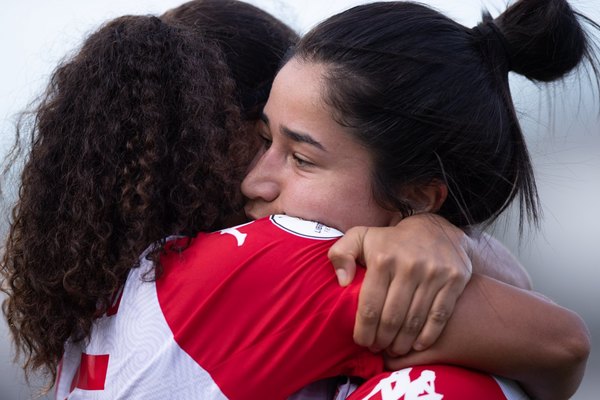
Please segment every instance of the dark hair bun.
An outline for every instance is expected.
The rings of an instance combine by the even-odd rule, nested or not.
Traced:
[[[551,81],[561,78],[575,67],[587,53],[587,38],[578,20],[578,14],[574,12],[567,2],[563,0],[520,0],[506,10],[494,22],[503,35],[511,70],[533,80],[542,81]]]

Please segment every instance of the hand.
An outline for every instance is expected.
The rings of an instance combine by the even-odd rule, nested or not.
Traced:
[[[441,333],[454,308],[456,302],[471,277],[472,269],[470,258],[470,240],[465,233],[442,218],[433,214],[419,214],[404,219],[394,227],[356,227],[349,230],[329,251],[329,257],[334,265],[340,285],[345,286],[353,280],[356,269],[356,261],[368,267],[360,294],[353,339],[358,344],[370,347],[374,351],[386,350],[390,355],[403,355],[411,349],[422,350],[432,345]]]

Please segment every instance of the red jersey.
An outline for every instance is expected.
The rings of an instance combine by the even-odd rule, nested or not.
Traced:
[[[363,384],[346,399],[351,400],[502,400],[527,400],[528,398],[520,388],[513,382],[506,379],[494,377],[480,372],[459,367],[446,365],[426,365],[409,368],[398,371],[382,373],[372,378]]]
[[[364,271],[358,271],[358,277],[349,287],[340,287],[327,256],[328,249],[342,233],[320,224],[283,216],[273,216],[231,229],[170,241],[162,261],[164,273],[158,280],[152,281],[152,264],[142,257],[140,268],[132,269],[120,297],[106,315],[96,320],[89,340],[81,343],[67,343],[57,384],[56,398],[147,399],[283,399],[312,382],[332,376],[347,375],[367,378],[383,371],[382,358],[353,343],[352,337],[358,294]]]
[[[369,378],[377,375],[352,395],[351,399],[414,399],[408,395],[420,377],[397,380],[402,371],[382,375],[382,358],[353,343],[352,335],[360,285],[364,277],[364,269],[359,269],[353,282],[347,288],[340,287],[327,256],[328,249],[342,233],[317,223],[284,216],[273,216],[244,225],[212,233],[201,233],[197,237],[170,240],[161,261],[164,271],[158,280],[153,280],[153,264],[142,256],[140,268],[132,269],[123,288],[106,314],[96,320],[89,338],[82,342],[66,344],[56,386],[56,399],[284,399],[312,382],[341,375]],[[322,391],[310,389],[294,396],[295,399],[324,398]],[[437,372],[431,382],[439,390],[446,390],[441,381],[445,379]],[[388,383],[402,397],[384,397]],[[496,397],[485,395],[485,399],[517,399],[517,397]],[[468,370],[455,369],[469,377],[475,379]],[[477,374],[493,384],[494,379],[486,375]],[[408,389],[399,392],[402,384]]]

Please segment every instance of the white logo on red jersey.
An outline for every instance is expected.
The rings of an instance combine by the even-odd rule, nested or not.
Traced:
[[[223,234],[230,234],[234,236],[236,238],[237,242],[237,246],[240,247],[244,244],[247,234],[241,232],[235,228],[228,228],[220,231],[222,235]]]
[[[436,377],[435,372],[428,370],[424,370],[418,378],[412,381],[409,375],[412,368],[409,368],[391,373],[388,377],[381,380],[363,400],[367,400],[379,393],[382,400],[439,400],[443,399],[443,395],[436,393],[434,382]]]
[[[344,235],[342,232],[330,227],[324,225],[318,222],[306,220],[286,215],[273,215],[269,218],[275,225],[284,230],[297,236],[320,240],[327,240],[336,239]]]

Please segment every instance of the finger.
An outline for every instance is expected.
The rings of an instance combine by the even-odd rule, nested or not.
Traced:
[[[379,349],[386,349],[391,346],[404,322],[416,288],[416,284],[409,279],[400,279],[396,276],[391,282],[382,312],[380,321],[376,333],[373,347]]]
[[[356,267],[355,258],[349,255],[347,256],[337,257],[331,260],[334,266],[335,272],[340,286],[344,287],[350,284],[354,278],[356,271]]]
[[[356,227],[351,229],[329,249],[328,256],[334,267],[338,279],[338,283],[342,286],[347,286],[354,278],[356,271],[356,260],[363,260],[363,240],[369,228],[363,227]]]
[[[444,359],[442,354],[441,358],[438,352],[432,350],[425,352],[411,352],[402,356],[392,356],[384,353],[383,356],[385,369],[392,371],[398,370],[410,367],[415,365],[419,365],[437,363]]]
[[[427,320],[423,328],[414,342],[413,349],[417,351],[425,350],[435,343],[441,334],[454,310],[459,297],[465,286],[459,283],[449,284],[442,288],[435,298],[428,315]]]
[[[387,295],[390,278],[388,273],[367,268],[365,276],[359,296],[357,313],[354,330],[354,340],[357,344],[368,347],[374,344],[377,329],[382,311]],[[379,349],[371,349],[376,351]]]
[[[420,285],[416,287],[410,306],[402,325],[389,350],[391,354],[400,355],[408,353],[412,347],[417,337],[421,331],[426,321],[430,309],[436,295],[441,288],[443,284],[435,281],[427,285]]]

